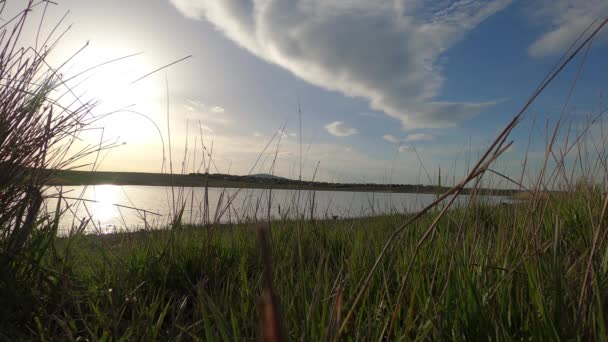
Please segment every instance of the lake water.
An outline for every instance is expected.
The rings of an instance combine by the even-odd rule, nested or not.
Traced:
[[[96,186],[66,186],[62,188],[62,210],[66,210],[60,222],[61,229],[65,232],[71,227],[78,226],[83,219],[91,219],[86,228],[86,232],[107,233],[129,230],[150,229],[161,227],[169,223],[182,211],[182,221],[187,223],[202,224],[206,223],[253,222],[264,220],[268,217],[268,204],[270,199],[270,216],[275,219],[284,218],[350,218],[392,213],[410,213],[421,209],[436,199],[435,194],[314,191],[251,189],[189,188],[171,189],[170,187],[98,185]],[[508,201],[506,197],[484,196],[482,200],[494,204]],[[56,209],[57,199],[49,199],[47,203],[47,210],[51,212]],[[455,201],[456,206],[466,204],[470,197],[463,195]],[[53,187],[46,192],[51,195],[57,194],[59,190]]]

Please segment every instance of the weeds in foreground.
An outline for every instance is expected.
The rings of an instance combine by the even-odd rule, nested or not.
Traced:
[[[262,334],[257,317],[268,317],[264,308],[274,305],[265,289],[270,282],[280,305],[281,319],[287,339],[318,340],[337,337],[346,311],[395,226],[407,217],[385,216],[366,219],[310,221],[288,221],[273,224],[269,240],[272,268],[271,281],[266,274],[265,259],[260,257],[255,228],[248,225],[226,225],[217,228],[212,239],[197,227],[103,236],[84,236],[56,241],[53,252],[42,264],[49,269],[62,269],[61,276],[51,276],[55,298],[46,299],[46,310],[33,315],[29,332],[21,331],[19,336],[79,337],[96,338],[104,336],[166,340],[170,338],[239,340],[254,339]],[[437,224],[438,232],[431,243],[418,247],[417,240],[433,221],[433,216],[426,216],[412,225],[400,241],[380,262],[369,283],[367,294],[341,336],[361,340],[382,338],[483,339],[492,336],[498,339],[521,338],[527,339],[584,338],[600,339],[604,337],[608,255],[603,241],[592,264],[592,276],[584,311],[579,308],[580,294],[596,228],[591,222],[600,222],[602,195],[597,193],[589,197],[580,193],[572,193],[568,204],[558,197],[542,201],[547,208],[544,214],[535,215],[533,223],[527,222],[529,203],[495,207],[476,205],[447,212]],[[416,249],[419,256],[411,267],[399,309],[392,315],[402,284],[402,278]]]
[[[472,199],[468,206],[450,209],[449,204],[440,208],[435,204],[447,199],[450,204],[470,182],[476,183],[510,144],[508,137],[534,99],[591,40],[606,22],[596,23],[572,47],[463,180],[434,203],[417,214],[341,220],[281,220],[258,229],[259,239],[251,225],[220,225],[206,218],[207,230],[184,225],[181,219],[188,197],[177,211],[169,229],[102,236],[83,235],[80,231],[58,239],[57,226],[63,210],[60,201],[52,215],[41,214],[45,195],[41,188],[50,168],[61,168],[104,147],[100,145],[69,155],[70,147],[88,121],[89,104],[66,108],[50,98],[53,91],[65,85],[45,60],[55,43],[24,49],[16,45],[27,16],[27,10],[13,20],[12,30],[2,26],[0,61],[0,291],[0,337],[4,339],[40,339],[243,340],[261,337],[270,340],[400,339],[499,340],[607,339],[608,254],[605,219],[608,200],[604,189],[591,185],[595,180],[607,178],[605,138],[596,150],[596,163],[590,165],[581,146],[587,131],[570,138],[557,150],[558,123],[547,147],[545,162],[526,202],[491,207]],[[578,153],[570,170],[564,158],[573,150]],[[553,191],[558,180],[564,180],[562,192]],[[29,2],[29,8],[48,4]],[[575,183],[573,174],[585,176]]]

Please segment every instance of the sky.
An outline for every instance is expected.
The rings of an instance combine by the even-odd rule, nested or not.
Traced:
[[[608,2],[601,0],[470,1],[418,0],[104,0],[58,0],[56,5],[37,6],[31,15],[25,39],[35,40],[39,19],[45,13],[40,38],[48,35],[59,21],[59,32],[69,28],[52,55],[51,64],[59,66],[77,51],[81,51],[63,67],[65,75],[80,75],[69,84],[80,98],[100,100],[94,113],[116,112],[93,125],[98,129],[86,132],[85,141],[116,140],[122,145],[103,155],[100,170],[160,172],[170,144],[172,165],[178,171],[186,160],[186,172],[197,171],[201,158],[201,137],[214,162],[209,171],[235,174],[272,173],[285,177],[345,182],[433,183],[440,167],[449,183],[459,179],[524,103],[567,48],[594,20],[608,16]],[[607,77],[608,35],[604,33],[594,40],[590,53],[573,61],[532,106],[512,137],[514,144],[497,162],[495,168],[510,176],[520,174],[526,153],[530,156],[529,173],[534,171],[536,157],[544,156],[545,137],[563,112],[570,127],[580,127],[602,109]],[[23,6],[23,1],[9,0],[1,16],[4,20]],[[188,56],[192,56],[134,83],[137,79],[158,68]],[[140,54],[81,73],[100,63],[135,53]],[[577,86],[568,98],[573,80]]]

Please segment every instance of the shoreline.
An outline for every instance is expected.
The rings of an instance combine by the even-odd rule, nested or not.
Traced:
[[[161,186],[215,188],[297,190],[316,191],[372,192],[383,193],[407,193],[430,194],[442,194],[451,188],[429,185],[413,184],[337,183],[302,181],[281,178],[264,178],[253,176],[244,176],[221,174],[172,174],[133,172],[122,172],[100,171],[96,172],[65,170],[48,170],[50,178],[44,185],[55,186],[116,185],[121,186]],[[502,189],[478,188],[477,193],[481,195],[514,196],[522,191],[514,189]],[[474,190],[465,188],[462,194],[469,194]]]

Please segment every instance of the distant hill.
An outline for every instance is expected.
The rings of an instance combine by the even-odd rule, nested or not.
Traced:
[[[261,179],[274,180],[280,180],[287,181],[291,181],[291,179],[283,177],[273,175],[264,173],[259,173],[261,174],[254,174],[247,176],[249,177]]]
[[[182,186],[205,187],[238,188],[259,188],[315,190],[338,191],[364,191],[383,192],[424,193],[436,194],[446,192],[449,188],[430,185],[414,184],[332,183],[316,181],[294,180],[287,178],[263,173],[244,176],[225,174],[203,174],[199,173],[183,174],[174,174],[134,172],[117,172],[99,171],[95,172],[68,170],[48,170],[50,178],[45,184],[50,185],[89,185],[104,184],[127,185],[160,186]],[[479,188],[478,194],[510,195],[516,193],[516,190]],[[463,193],[469,193],[471,189],[464,189]]]

